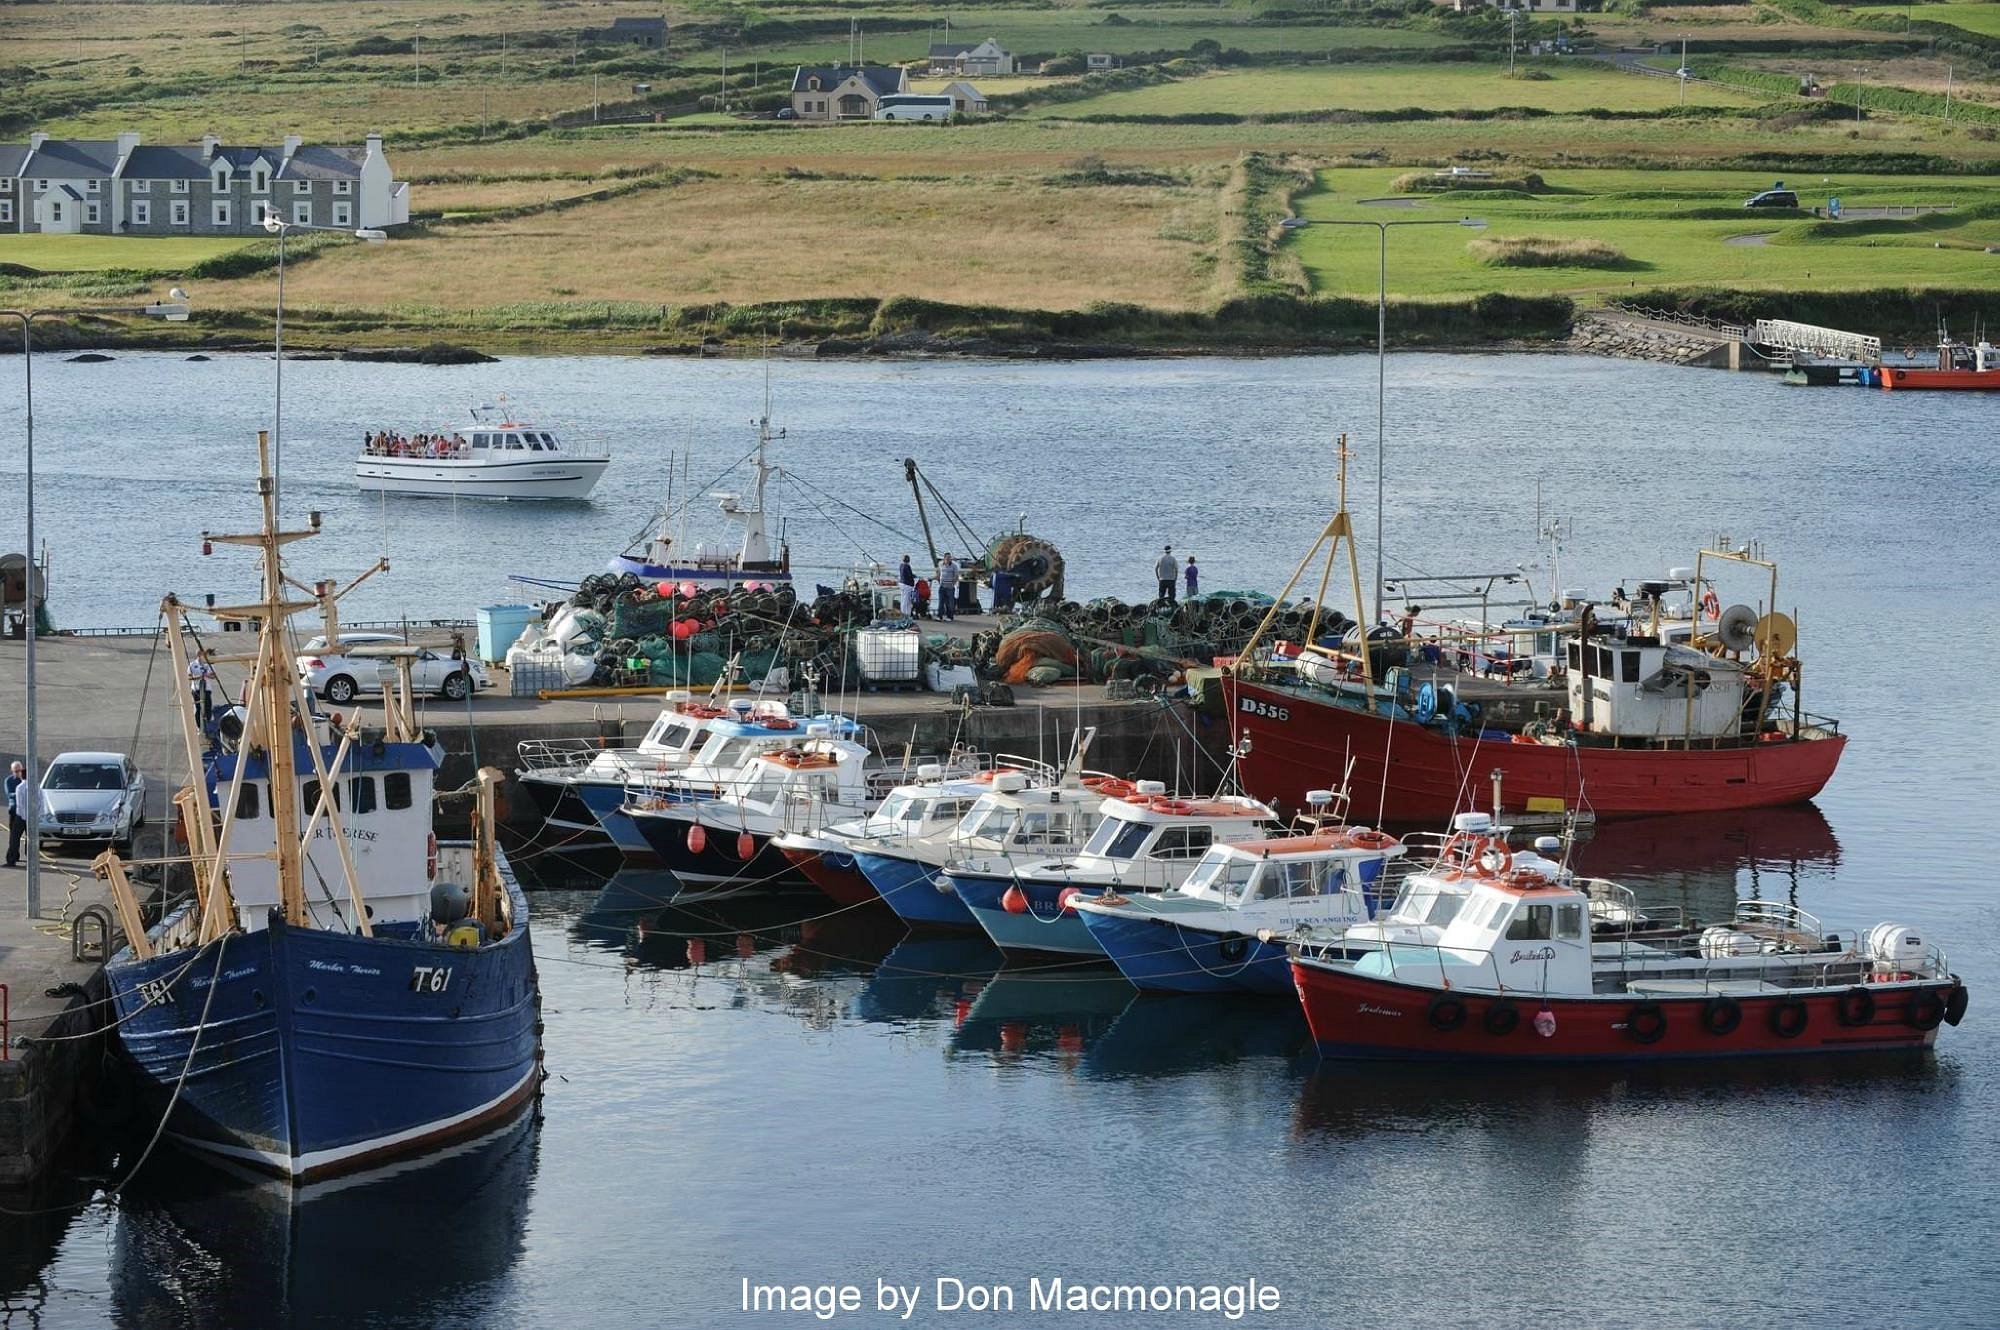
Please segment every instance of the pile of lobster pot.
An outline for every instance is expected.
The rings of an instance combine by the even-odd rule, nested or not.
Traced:
[[[974,636],[970,647],[980,676],[1012,683],[1044,686],[1077,679],[1092,683],[1172,681],[1189,661],[1202,663],[1241,652],[1275,605],[1272,597],[1256,591],[1217,590],[1179,601],[1126,602],[1108,596],[1087,602],[1042,602],[1029,614],[1004,616],[998,628]],[[1312,604],[1297,600],[1278,607],[1264,640],[1302,638],[1313,623]],[[1320,611],[1317,636],[1321,642],[1337,643],[1354,628],[1353,622],[1332,609]]]
[[[849,664],[845,634],[873,619],[873,607],[866,593],[824,591],[808,603],[788,584],[747,583],[741,586],[702,586],[692,582],[649,582],[628,573],[587,577],[568,601],[549,604],[541,622],[531,624],[506,655],[507,668],[517,679],[532,678],[543,688],[626,685],[706,687],[715,683],[735,664],[731,680],[784,688],[809,679],[821,687],[838,687]]]

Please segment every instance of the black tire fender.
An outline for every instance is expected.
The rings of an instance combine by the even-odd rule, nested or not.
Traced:
[[[1806,1030],[1810,1020],[1809,1008],[1802,999],[1791,997],[1780,1000],[1771,1007],[1768,1020],[1771,1032],[1779,1038],[1788,1039],[1796,1038]]]
[[[1726,994],[1716,994],[1709,999],[1702,1008],[1701,1021],[1703,1028],[1712,1035],[1722,1037],[1734,1032],[1740,1025],[1742,1017],[1741,1005],[1736,999]]]
[[[1907,1024],[1920,1031],[1932,1030],[1942,1023],[1948,1012],[1947,998],[1936,988],[1921,988],[1912,991],[1906,1007],[1905,1018]]]
[[[1836,1017],[1840,1025],[1847,1027],[1865,1026],[1873,1022],[1876,1012],[1876,1001],[1874,995],[1866,988],[1858,985],[1845,990],[1836,1001]]]
[[[1440,1032],[1455,1032],[1464,1025],[1467,1018],[1467,1006],[1463,1000],[1447,992],[1434,997],[1429,1004],[1427,1015],[1430,1026]]]
[[[1643,1001],[1634,1005],[1627,1013],[1625,1027],[1628,1037],[1640,1044],[1652,1044],[1662,1038],[1667,1031],[1668,1023],[1665,1011],[1659,1004],[1649,1001]]]
[[[1519,1007],[1512,1001],[1504,998],[1492,1001],[1486,1007],[1481,1021],[1486,1034],[1496,1037],[1504,1037],[1513,1033],[1520,1027],[1521,1019]]]

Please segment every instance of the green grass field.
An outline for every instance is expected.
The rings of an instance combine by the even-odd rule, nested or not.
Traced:
[[[1312,221],[1448,221],[1470,215],[1488,223],[1483,233],[1444,224],[1393,229],[1389,243],[1391,292],[1409,297],[1440,297],[1503,289],[1513,292],[1603,295],[1662,286],[1841,289],[1899,286],[1948,286],[2000,291],[2000,256],[1979,248],[2000,241],[2000,221],[1984,218],[1837,226],[1740,210],[1743,199],[1772,183],[1769,178],[1734,172],[1543,171],[1549,194],[1488,199],[1468,191],[1403,207],[1363,202],[1388,195],[1397,171],[1362,169],[1321,171],[1316,189],[1296,199],[1300,215]],[[1925,203],[2000,210],[2000,185],[1989,180],[1919,181],[1899,177],[1857,176],[1790,181],[1808,207],[1837,195],[1846,209]],[[1318,292],[1364,296],[1377,290],[1377,235],[1369,228],[1318,224],[1295,232],[1287,241]],[[1610,268],[1493,268],[1474,260],[1467,246],[1476,237],[1532,236],[1601,241],[1624,254],[1624,262]]]
[[[45,272],[89,272],[116,269],[175,273],[194,263],[256,243],[253,237],[137,237],[94,235],[70,235],[0,234],[0,264],[15,264]]]
[[[1105,94],[1048,108],[1042,114],[1053,119],[1097,115],[1168,115],[1200,112],[1277,113],[1326,109],[1385,110],[1415,107],[1438,110],[1487,109],[1516,106],[1568,112],[1604,107],[1655,111],[1678,104],[1679,88],[1671,81],[1626,74],[1593,62],[1545,62],[1536,66],[1551,75],[1546,79],[1508,78],[1504,67],[1482,64],[1380,65],[1356,64],[1218,72],[1195,78]],[[1688,102],[1697,105],[1745,105],[1759,98],[1727,87],[1695,86],[1688,89]]]
[[[1976,33],[1989,36],[2000,36],[2000,5],[1982,0],[1954,0],[1948,3],[1919,4],[1910,8],[1909,17],[1914,21],[1925,21],[1945,23]]]

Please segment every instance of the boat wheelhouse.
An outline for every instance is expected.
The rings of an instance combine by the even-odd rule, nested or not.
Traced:
[[[1215,843],[1259,839],[1276,829],[1276,816],[1266,804],[1240,795],[1185,800],[1169,794],[1161,782],[1099,778],[1093,786],[1103,797],[1098,824],[1079,852],[1058,857],[997,864],[973,859],[949,864],[945,878],[992,941],[1004,951],[1090,957],[1104,955],[1071,905],[1071,898],[1113,892],[1124,895],[1163,891],[1181,884]]]
[[[610,463],[608,452],[559,439],[551,429],[525,421],[488,419],[494,408],[473,408],[473,422],[447,430],[400,433],[386,430],[367,433],[355,465],[358,486],[362,491],[433,497],[530,500],[586,498]]]

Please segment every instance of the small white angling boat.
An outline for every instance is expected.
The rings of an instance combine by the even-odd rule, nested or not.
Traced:
[[[424,431],[406,434],[383,430],[367,434],[355,467],[360,490],[422,496],[537,500],[586,498],[610,462],[607,452],[560,441],[550,430],[525,421],[488,419],[493,407],[473,408],[471,424],[446,431]]]

